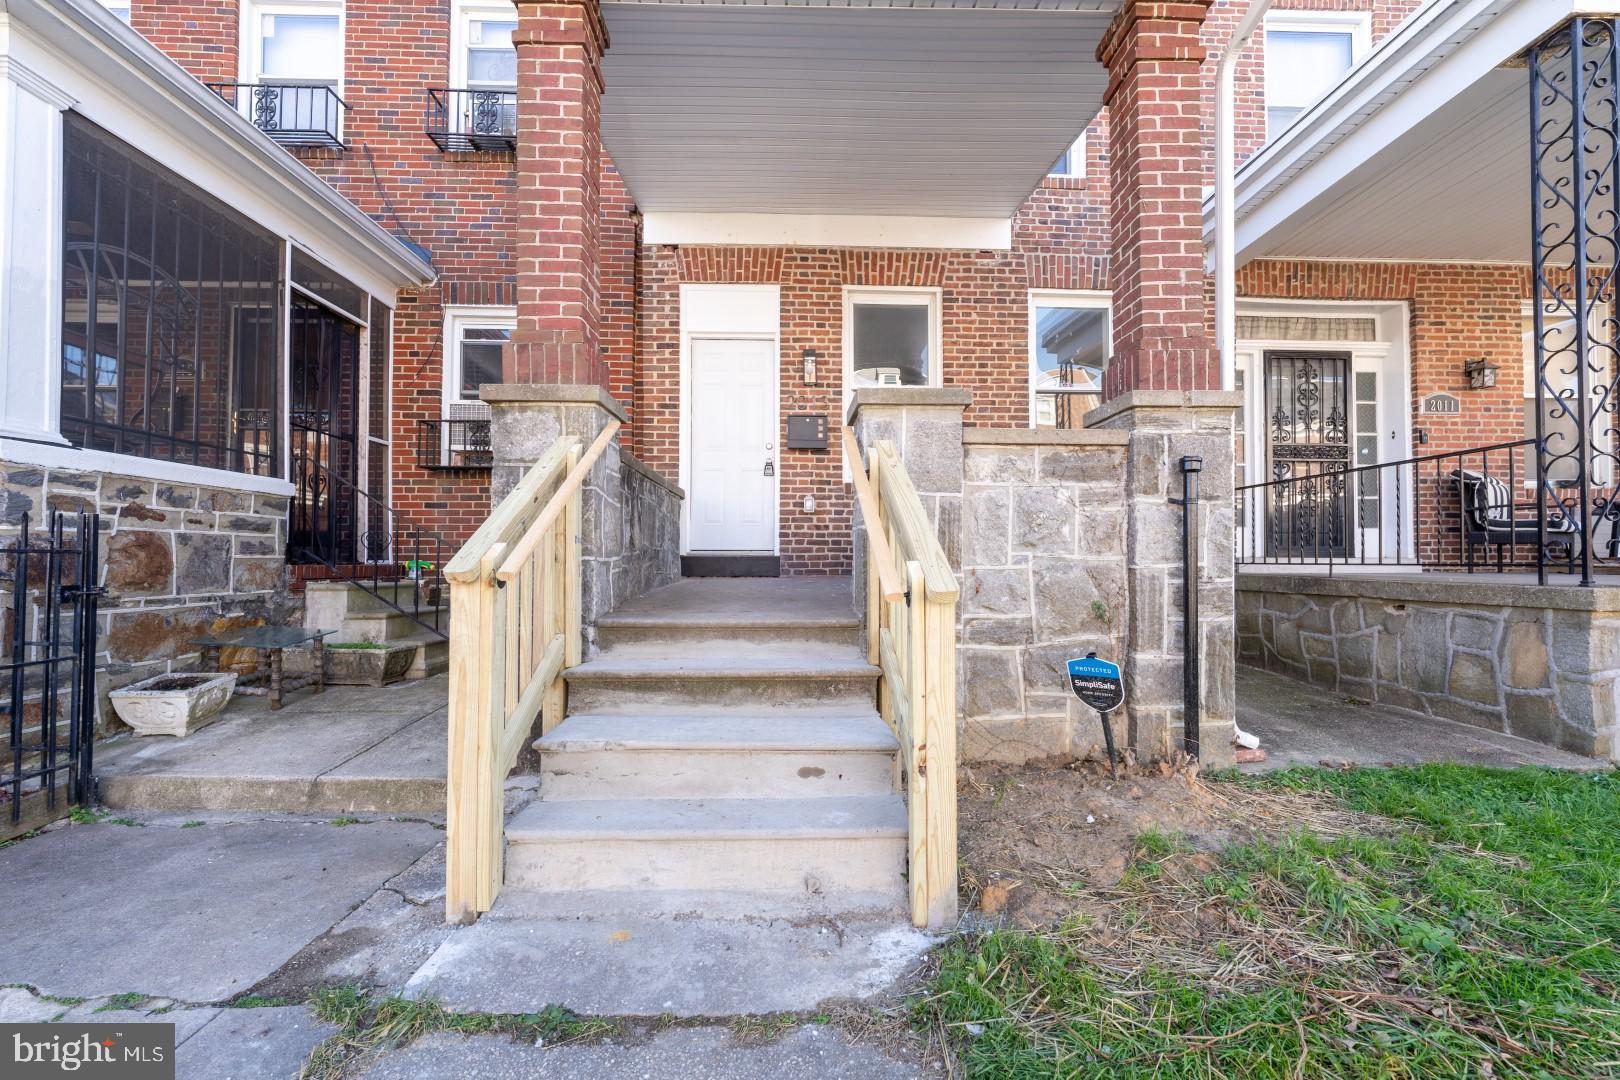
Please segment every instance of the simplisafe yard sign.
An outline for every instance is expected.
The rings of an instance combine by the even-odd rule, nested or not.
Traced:
[[[1108,713],[1120,706],[1124,699],[1123,679],[1119,665],[1111,661],[1098,658],[1094,652],[1083,658],[1071,659],[1066,663],[1072,690],[1081,701],[1099,713],[1110,763],[1111,773],[1117,779],[1117,754]]]

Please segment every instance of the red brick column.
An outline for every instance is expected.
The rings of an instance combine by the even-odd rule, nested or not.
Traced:
[[[600,109],[603,86],[600,62],[609,42],[597,0],[517,0],[520,27],[514,37],[518,55],[517,248],[517,326],[502,365],[507,383],[608,384],[607,366],[600,354],[599,187],[602,156]]]
[[[1110,121],[1113,336],[1114,353],[1104,380],[1106,399],[1134,390],[1220,388],[1217,352],[1206,328],[1202,236],[1202,188],[1204,176],[1203,95],[1199,66],[1205,55],[1199,32],[1212,0],[1126,0],[1098,48],[1098,59],[1110,70],[1106,99]]]

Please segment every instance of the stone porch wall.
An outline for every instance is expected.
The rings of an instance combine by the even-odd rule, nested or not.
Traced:
[[[1595,757],[1614,759],[1620,744],[1620,588],[1586,589],[1495,581],[1488,575],[1413,575],[1409,578],[1326,577],[1249,573],[1238,576],[1239,660],[1357,698],[1421,715],[1457,720]]]
[[[198,653],[186,642],[207,632],[292,620],[297,613],[288,593],[285,553],[288,498],[217,487],[165,482],[106,473],[72,471],[0,462],[0,543],[12,544],[26,512],[35,531],[42,531],[49,512],[93,512],[101,514],[101,574],[108,593],[101,599],[98,632],[98,688],[103,724],[115,723],[105,695],[111,690],[157,674],[194,668]],[[0,586],[0,603],[10,610],[10,588]]]
[[[888,388],[857,390],[848,419],[863,448],[884,439],[895,442],[960,585],[958,647],[959,753],[964,760],[1024,761],[1080,758],[1102,750],[1101,722],[1070,691],[1064,662],[1092,651],[1120,663],[1126,676],[1126,704],[1112,716],[1117,741],[1147,759],[1161,759],[1180,750],[1183,720],[1181,510],[1169,500],[1180,495],[1178,461],[1182,454],[1203,456],[1200,525],[1201,760],[1212,768],[1231,763],[1235,703],[1233,669],[1232,429],[1235,395],[1206,392],[1134,392],[1087,416],[1102,425],[1076,431],[964,428],[961,421],[971,395],[957,389]],[[855,602],[864,611],[865,528],[856,511]]]
[[[680,515],[684,494],[679,487],[622,449],[620,436],[613,439],[591,470],[583,487],[582,530],[582,617],[590,636],[598,618],[646,591],[676,581],[680,575]],[[581,384],[502,384],[482,387],[482,398],[491,404],[494,463],[491,478],[491,503],[497,504],[516,487],[524,473],[563,435],[579,436],[584,451],[614,418],[623,423],[627,416],[621,404],[597,386]]]
[[[959,671],[962,720],[961,754],[965,760],[1020,761],[1051,757],[1081,758],[1104,749],[1101,721],[1069,689],[1066,660],[1094,651],[1107,659],[1124,656],[1128,618],[1124,473],[1128,438],[1123,432],[968,429],[963,438],[965,482],[961,530],[961,578]]]

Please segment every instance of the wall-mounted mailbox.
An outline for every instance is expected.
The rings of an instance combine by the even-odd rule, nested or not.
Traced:
[[[828,421],[826,415],[790,415],[787,419],[787,448],[792,449],[805,449],[824,450],[828,449]]]

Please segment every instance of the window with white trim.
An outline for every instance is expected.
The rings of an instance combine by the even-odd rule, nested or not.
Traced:
[[[939,386],[940,322],[940,291],[929,289],[850,288],[845,291],[845,389],[878,386]]]
[[[461,2],[455,6],[452,47],[453,63],[452,78],[458,88],[477,89],[515,89],[517,81],[516,53],[512,38],[519,24],[516,9],[512,3],[481,3]]]
[[[101,0],[102,5],[113,15],[127,24],[131,21],[131,14],[132,4],[127,0]]]
[[[449,467],[489,467],[491,408],[478,397],[480,385],[502,382],[502,354],[516,324],[516,310],[510,307],[488,306],[448,307],[445,311],[444,405],[438,428],[438,464]]]
[[[1268,141],[1275,138],[1293,123],[1294,119],[1337,86],[1370,46],[1370,19],[1368,13],[1280,12],[1268,15],[1265,22],[1265,98]]]
[[[502,353],[504,344],[509,341],[516,322],[516,309],[505,307],[469,308],[447,309],[446,324],[445,400],[447,405],[459,402],[479,402],[479,386],[488,383],[502,382]]]
[[[341,0],[254,0],[243,5],[242,82],[280,89],[272,93],[239,93],[237,101],[258,126],[267,130],[323,132],[340,137],[341,109],[334,97],[342,98],[344,75],[344,5]]]
[[[1029,337],[1032,428],[1080,428],[1084,414],[1101,403],[1102,374],[1111,352],[1111,296],[1106,292],[1064,292],[1038,290],[1030,292]]]
[[[1084,130],[1080,135],[1053,164],[1047,175],[1054,177],[1082,178],[1086,176],[1087,136]]]
[[[1572,454],[1579,423],[1575,416],[1578,383],[1575,362],[1574,320],[1562,308],[1546,316],[1544,329],[1549,356],[1542,409],[1544,434],[1548,439],[1548,451],[1551,456],[1550,479],[1555,484],[1574,484],[1578,479],[1578,455]],[[1610,445],[1608,414],[1601,411],[1603,397],[1614,376],[1612,371],[1603,374],[1588,372],[1588,422],[1591,429],[1591,480],[1600,484],[1609,483],[1611,456],[1602,449]],[[1523,308],[1523,438],[1534,439],[1537,433],[1537,369],[1533,304],[1527,302]],[[1533,446],[1525,452],[1524,485],[1535,484],[1539,462]],[[1591,324],[1599,327],[1607,321],[1606,309],[1599,308],[1590,314]]]

